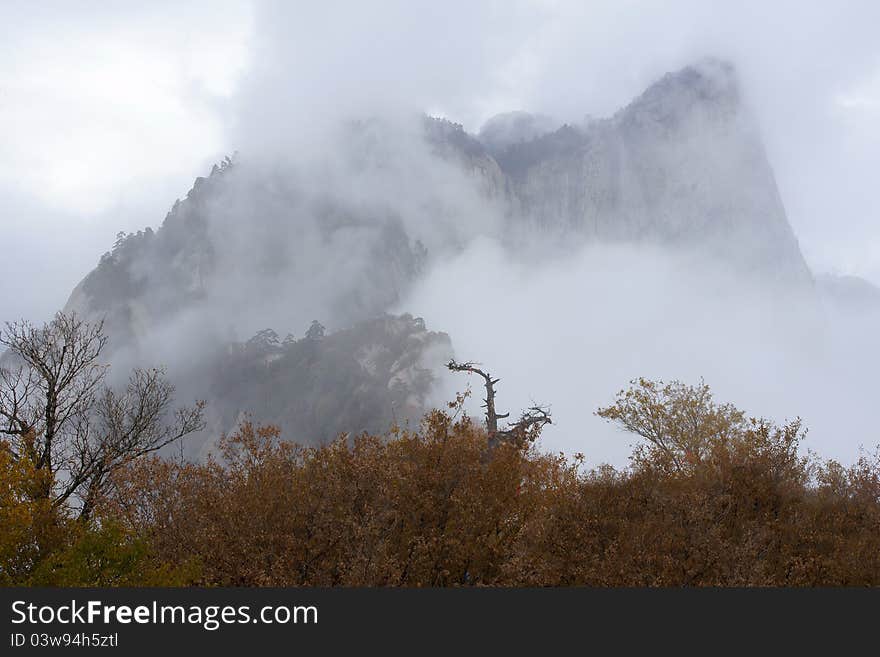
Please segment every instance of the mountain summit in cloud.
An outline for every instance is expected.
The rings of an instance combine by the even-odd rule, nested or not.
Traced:
[[[314,442],[340,431],[379,430],[391,414],[390,399],[405,400],[405,419],[416,418],[428,396],[427,376],[450,352],[442,339],[412,320],[373,322],[404,302],[414,283],[479,239],[497,240],[516,258],[535,240],[570,251],[582,244],[646,246],[696,258],[767,286],[802,295],[812,294],[813,280],[790,226],[757,127],[743,100],[734,69],[712,59],[665,76],[612,117],[553,127],[549,118],[517,113],[492,118],[476,137],[447,120],[425,118],[397,123],[383,118],[346,123],[318,149],[293,153],[283,162],[266,162],[246,153],[197,180],[186,198],[176,203],[159,229],[120,237],[115,247],[75,289],[66,309],[106,318],[117,360],[168,363],[176,378],[195,392],[204,373],[215,371],[230,347],[270,328],[282,335],[318,319],[332,334],[344,330],[377,338],[336,340],[345,350],[337,359],[360,385],[344,388],[348,413],[334,418],[322,436],[313,407],[285,402],[284,389],[271,394],[278,408],[262,408],[266,416],[309,427],[307,435],[287,434]],[[254,364],[254,376],[227,380],[211,401],[221,424],[250,409],[242,405],[259,386],[314,380],[316,368],[329,368],[302,345],[296,355],[267,362],[271,376]],[[379,353],[403,355],[418,377],[355,372]],[[402,371],[392,358],[381,372]],[[374,386],[396,387],[378,394]],[[420,345],[433,347],[420,356]],[[409,395],[399,387],[415,386]]]

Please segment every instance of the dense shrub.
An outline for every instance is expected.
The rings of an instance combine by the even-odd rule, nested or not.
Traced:
[[[200,464],[152,456],[132,460],[114,474],[92,518],[74,518],[42,496],[44,473],[0,444],[0,584],[84,585],[379,586],[477,586],[880,585],[880,452],[862,457],[850,467],[804,455],[799,420],[781,426],[751,418],[729,405],[715,405],[708,387],[638,381],[598,414],[643,437],[627,468],[585,468],[584,458],[546,454],[536,445],[501,443],[492,448],[483,427],[461,413],[461,400],[448,411],[429,412],[418,431],[395,430],[386,436],[343,437],[323,447],[305,447],[284,441],[277,428],[246,423],[219,443],[219,453]]]
[[[715,406],[707,387],[664,387],[642,380],[599,414],[619,423],[623,414],[644,412],[656,419],[665,411],[662,440],[637,447],[629,468],[619,470],[606,466],[586,471],[582,459],[544,454],[538,448],[503,445],[489,451],[485,431],[468,418],[437,411],[428,414],[418,432],[394,431],[389,437],[364,436],[310,449],[282,441],[278,429],[244,424],[236,434],[223,440],[217,457],[202,464],[182,464],[156,458],[138,461],[117,476],[115,491],[101,512],[148,542],[156,562],[185,573],[188,563],[201,565],[191,583],[218,585],[332,586],[337,585],[421,586],[696,585],[880,585],[880,458],[865,456],[850,468],[801,456],[799,445],[803,435],[798,421],[780,427],[748,418],[730,406]],[[632,397],[646,386],[655,386],[641,402]]]

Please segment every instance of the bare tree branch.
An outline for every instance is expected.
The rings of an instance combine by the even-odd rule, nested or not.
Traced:
[[[504,429],[499,429],[498,420],[509,417],[510,413],[499,414],[496,409],[495,400],[496,395],[495,386],[501,379],[493,379],[490,374],[482,369],[475,363],[469,361],[459,363],[453,359],[447,363],[447,367],[450,371],[470,373],[475,374],[483,378],[486,391],[484,402],[486,425],[490,450],[502,442],[521,446],[534,441],[539,435],[542,428],[547,424],[551,424],[552,420],[548,409],[537,405],[530,408],[521,415],[517,422]]]
[[[7,323],[0,335],[0,343],[10,350],[2,359],[18,366],[0,368],[0,433],[17,437],[17,446],[9,447],[17,458],[30,458],[36,467],[49,473],[47,489],[41,493],[56,506],[66,506],[73,497],[79,501],[80,517],[87,518],[105,488],[110,474],[132,460],[148,454],[203,428],[203,402],[176,411],[170,421],[166,421],[172,402],[174,389],[160,370],[134,370],[124,391],[118,392],[103,385],[108,366],[98,361],[107,341],[102,322],[88,323],[71,314],[58,313],[52,321],[39,329],[26,322]]]

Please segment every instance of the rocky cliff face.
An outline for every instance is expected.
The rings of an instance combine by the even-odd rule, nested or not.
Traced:
[[[126,363],[168,364],[181,381],[212,381],[218,429],[226,429],[247,409],[263,420],[291,425],[297,438],[322,441],[338,431],[381,430],[390,420],[417,417],[430,386],[426,372],[439,364],[437,344],[450,345],[410,317],[375,320],[399,302],[425,268],[483,234],[503,241],[520,231],[536,231],[563,244],[624,242],[660,245],[716,259],[744,274],[799,290],[812,290],[813,282],[790,227],[755,123],[744,105],[734,71],[722,62],[706,62],[666,76],[612,117],[575,126],[554,127],[549,119],[515,112],[492,119],[476,138],[448,120],[424,118],[405,127],[374,119],[347,125],[323,153],[303,155],[287,167],[226,160],[174,205],[160,228],[122,236],[72,294],[67,309],[106,318],[116,357]],[[326,341],[269,345],[259,354],[242,340],[267,326],[303,326],[316,317],[330,329]]]
[[[787,219],[755,122],[743,103],[735,73],[728,64],[710,61],[665,76],[613,117],[579,126],[565,126],[527,141],[517,141],[496,153],[496,158],[508,180],[522,220],[575,239],[605,242],[646,242],[682,248],[697,248],[746,272],[757,272],[762,278],[809,286],[811,277]]]

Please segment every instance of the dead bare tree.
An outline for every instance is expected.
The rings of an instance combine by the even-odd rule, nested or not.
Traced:
[[[499,443],[504,443],[522,446],[535,440],[544,426],[553,423],[548,409],[538,405],[533,406],[524,411],[516,422],[503,429],[499,428],[499,420],[509,417],[509,413],[498,414],[495,401],[496,394],[495,385],[501,380],[492,378],[490,373],[480,368],[478,364],[471,362],[459,363],[453,359],[447,363],[447,367],[450,371],[476,374],[483,379],[486,392],[483,407],[485,411],[485,420],[490,449],[494,449]]]
[[[203,428],[203,402],[176,411],[170,424],[165,420],[171,406],[174,389],[160,370],[134,370],[125,391],[118,392],[103,384],[108,368],[98,360],[107,341],[102,322],[89,323],[72,314],[58,313],[52,321],[39,329],[25,321],[6,324],[5,330],[0,331],[0,344],[8,348],[0,367],[0,433],[8,436],[9,449],[15,458],[26,458],[49,476],[43,478],[45,488],[37,493],[57,507],[68,506],[76,499],[80,517],[87,519],[113,471],[131,461]]]

